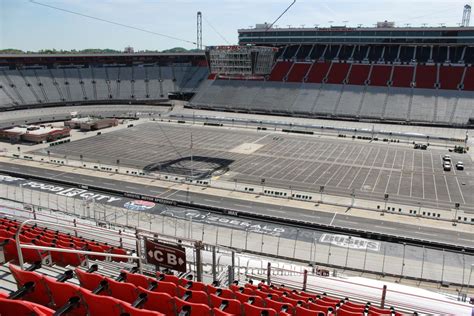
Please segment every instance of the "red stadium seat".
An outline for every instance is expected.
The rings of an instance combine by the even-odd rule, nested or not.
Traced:
[[[201,282],[194,281],[190,281],[182,279],[183,280],[181,284],[181,286],[190,289],[194,291],[202,291],[206,292],[207,290],[207,285]]]
[[[379,316],[380,315],[390,315],[392,314],[392,310],[388,309],[382,309],[371,305],[369,308],[369,315]]]
[[[295,299],[285,296],[281,296],[280,299],[282,302],[287,303],[295,307],[299,305],[306,306],[306,305],[305,301]]]
[[[246,303],[244,303],[243,306],[245,316],[259,316],[263,315],[268,316],[276,316],[277,312],[273,309],[269,308],[265,308],[256,306]]]
[[[211,316],[212,312],[208,305],[203,304],[193,303],[182,300],[178,298],[175,298],[176,308],[176,313],[178,314],[182,312],[187,310],[190,311],[191,316],[192,315],[205,316]]]
[[[79,268],[75,268],[75,273],[82,287],[91,291],[95,290],[100,284],[100,282],[105,279],[102,275],[91,273],[89,273]]]
[[[336,311],[336,315],[339,316],[363,316],[365,315],[363,311],[361,312],[354,312],[345,310],[341,308],[340,308]]]
[[[247,303],[252,300],[253,301],[253,305],[260,307],[265,307],[263,299],[261,297],[249,295],[237,292],[235,292],[236,299],[242,303]]]
[[[159,281],[162,281],[174,283],[174,284],[179,285],[181,284],[181,279],[176,276],[172,275],[170,275],[162,273],[157,273],[157,277]]]
[[[165,316],[164,314],[154,311],[152,311],[144,309],[138,309],[133,307],[129,304],[121,302],[120,305],[122,312],[120,316],[128,315],[127,314],[131,316]]]
[[[110,251],[110,253],[114,254],[123,255],[127,255],[127,251],[125,249],[114,247],[112,247]],[[112,261],[119,262],[127,262],[128,260],[129,259],[123,258],[116,258],[112,257]]]
[[[80,294],[87,308],[88,315],[120,315],[121,313],[120,305],[120,301],[116,299],[111,297],[92,294],[89,290],[80,288]]]
[[[219,309],[227,313],[231,314],[240,315],[242,312],[241,302],[237,300],[233,299],[228,299],[216,296],[217,295],[212,294],[210,295],[211,307],[213,307]]]
[[[67,304],[69,300],[73,297],[79,297],[80,293],[80,287],[69,283],[62,283],[55,280],[49,277],[43,277],[52,299],[54,309],[58,309],[63,306]],[[86,314],[86,310],[84,304],[80,304],[76,307],[67,314],[69,316],[78,316]]]
[[[132,303],[136,300],[138,296],[138,292],[136,287],[132,284],[119,282],[109,278],[105,278],[108,284],[108,291],[110,295],[111,296],[122,301],[126,302],[131,304]]]
[[[206,292],[200,291],[196,291],[185,289],[184,287],[180,286],[178,288],[178,296],[186,301],[194,303],[206,304],[207,306],[209,303],[209,298]]]
[[[146,289],[147,289],[150,284],[150,278],[147,277],[141,274],[127,272],[129,271],[122,270],[121,273],[124,273],[125,277],[125,282],[135,285],[137,287],[142,287]]]
[[[334,310],[336,306],[329,303],[330,304],[323,304],[325,303],[319,304],[309,302],[307,305],[307,308],[311,310],[319,311],[323,311],[323,312],[327,313],[328,309],[331,308]]]
[[[326,312],[322,310],[321,311],[317,310],[313,310],[307,309],[303,307],[299,306],[296,307],[295,316],[325,316],[327,312],[326,310]]]
[[[174,298],[170,295],[166,293],[161,293],[149,291],[146,289],[138,286],[138,292],[147,294],[147,299],[142,307],[146,309],[159,312],[166,315],[175,315],[175,307]]]
[[[294,309],[293,305],[289,304],[290,303],[279,302],[275,300],[268,298],[267,297],[264,301],[267,308],[271,308],[278,312],[285,311],[289,313],[289,314],[293,314],[294,310]]]
[[[364,309],[366,308],[366,304],[356,303],[350,301],[346,301],[342,306],[345,307],[349,307],[355,309]]]
[[[155,283],[153,283],[153,289],[151,290],[155,292],[166,293],[172,296],[176,296],[177,294],[177,285],[171,282],[158,281]]]
[[[46,316],[51,316],[54,314],[54,310],[52,310],[46,307],[33,303],[20,300],[11,300],[7,298],[0,298],[0,315],[5,316],[21,316],[25,315]]]
[[[214,294],[219,297],[229,299],[233,299],[235,298],[235,294],[231,290],[224,288],[217,288],[211,285],[208,285],[207,288],[207,292],[210,294]]]
[[[27,271],[22,270],[17,266],[10,264],[9,268],[12,274],[16,281],[19,288],[23,287],[27,282],[34,282],[34,288],[31,292],[26,294],[22,299],[36,303],[46,306],[50,303],[51,299],[49,295],[42,275],[35,272]]]

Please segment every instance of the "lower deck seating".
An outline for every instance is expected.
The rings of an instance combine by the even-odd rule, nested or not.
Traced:
[[[41,251],[34,249],[22,249],[23,258],[24,262],[33,263],[39,261],[48,264],[53,262],[57,265],[64,266],[75,266],[86,265],[88,260],[105,260],[108,254],[112,253],[115,254],[126,255],[127,251],[122,248],[109,245],[106,243],[99,242],[68,234],[35,225],[25,225],[20,233],[19,237],[20,243],[47,247],[84,250],[101,253],[105,255],[96,255],[90,256],[64,252],[50,251]],[[6,218],[0,218],[0,250],[4,255],[6,261],[18,262],[18,254],[16,246],[15,235],[21,223],[18,221]],[[126,261],[126,259],[114,258],[113,261]]]
[[[67,270],[62,274],[53,277],[34,271],[38,266],[33,265],[24,270],[10,263],[9,268],[17,283],[18,290],[12,293],[0,293],[0,314],[4,316],[2,308],[18,306],[25,310],[32,310],[31,314],[42,315],[142,315],[191,315],[208,316],[219,315],[272,316],[351,315],[402,315],[393,308],[383,309],[374,306],[370,303],[356,303],[347,298],[341,299],[329,296],[325,293],[317,294],[294,290],[283,286],[275,286],[261,283],[256,286],[251,282],[240,286],[236,282],[228,288],[222,288],[170,275],[159,273],[154,277],[137,274],[135,269],[128,271],[124,270],[112,278],[100,274],[97,265],[92,265],[87,271],[77,267],[75,271]],[[72,283],[76,277],[80,285]]]
[[[190,102],[189,106],[198,108],[203,107],[231,111],[241,111],[285,115],[290,114],[311,117],[326,116],[357,119],[388,120],[393,121],[429,124],[455,125],[469,125],[474,121],[474,106],[472,106],[472,92],[466,91],[441,90],[400,87],[387,87],[331,84],[329,83],[248,81],[240,80],[209,80]]]

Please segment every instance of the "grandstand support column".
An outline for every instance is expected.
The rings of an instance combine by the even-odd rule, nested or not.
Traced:
[[[267,285],[270,285],[271,283],[271,262],[268,262],[267,265]]]
[[[196,241],[194,245],[196,256],[196,279],[198,282],[202,282],[203,271],[202,264],[202,252],[203,246],[202,241]]]
[[[229,284],[233,283],[235,279],[235,251],[232,251],[231,254],[231,267],[230,265],[231,270],[231,274],[228,276],[231,277],[229,280]]]
[[[306,291],[307,286],[307,282],[308,272],[305,268],[303,276],[303,284],[302,291]]]
[[[383,309],[384,309],[387,289],[387,286],[385,285],[383,285],[382,294],[380,308]]]

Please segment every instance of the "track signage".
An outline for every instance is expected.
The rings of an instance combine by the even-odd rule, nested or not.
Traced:
[[[147,262],[158,266],[167,268],[175,270],[179,272],[186,272],[186,253],[184,248],[180,246],[172,245],[161,243],[146,239],[145,242],[145,246]]]

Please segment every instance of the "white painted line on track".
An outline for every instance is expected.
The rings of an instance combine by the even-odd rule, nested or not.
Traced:
[[[332,225],[334,220],[336,217],[337,213],[334,213],[334,215],[329,225],[331,226]]]

